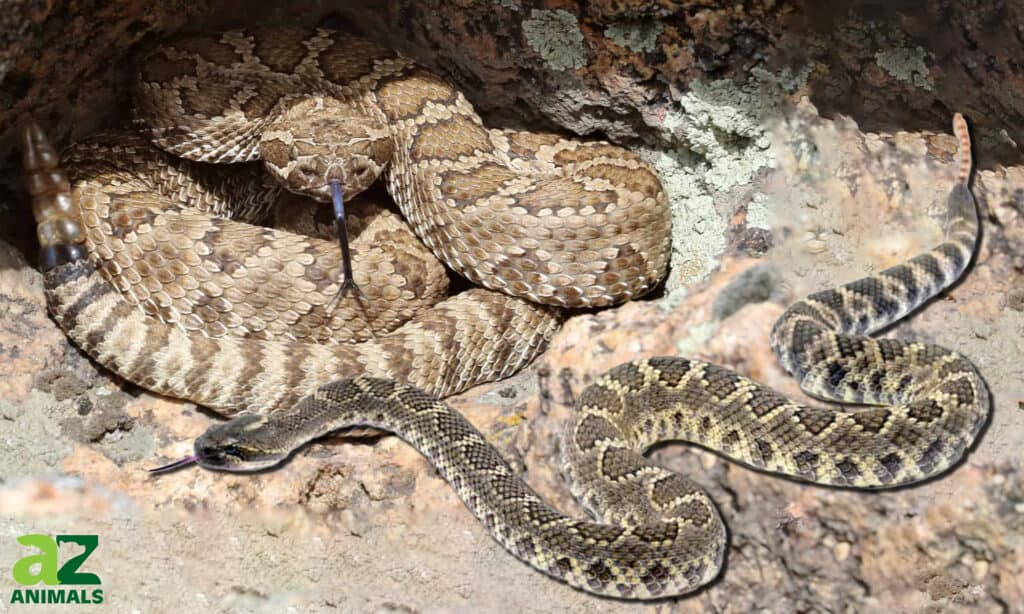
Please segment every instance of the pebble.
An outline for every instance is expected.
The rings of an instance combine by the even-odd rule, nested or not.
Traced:
[[[809,253],[816,254],[824,252],[827,248],[827,244],[821,237],[821,232],[807,231],[804,236],[804,249]]]
[[[989,566],[989,562],[985,560],[979,560],[974,563],[972,568],[973,578],[977,581],[982,580],[987,574]]]
[[[833,550],[834,556],[837,562],[842,562],[848,559],[851,552],[852,546],[849,542],[841,541],[835,545]]]
[[[365,533],[368,527],[364,519],[357,517],[351,509],[345,509],[340,512],[340,521],[347,531],[353,536],[360,537]]]

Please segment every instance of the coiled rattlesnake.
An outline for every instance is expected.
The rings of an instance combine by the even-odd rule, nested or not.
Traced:
[[[562,446],[573,493],[600,521],[572,520],[549,507],[524,484],[477,431],[434,395],[445,395],[479,381],[511,374],[531,359],[558,325],[554,312],[480,289],[452,298],[383,338],[352,346],[314,344],[289,336],[288,322],[322,328],[329,279],[306,275],[327,249],[297,248],[298,278],[312,285],[308,292],[259,299],[223,280],[261,270],[260,254],[272,260],[265,287],[290,265],[269,253],[292,240],[267,230],[247,231],[206,214],[181,211],[165,203],[190,170],[142,182],[118,160],[83,164],[72,195],[39,131],[30,132],[26,156],[43,247],[49,308],[70,337],[101,363],[146,388],[198,401],[224,413],[250,412],[211,429],[196,442],[196,458],[205,466],[235,471],[277,464],[302,442],[343,426],[370,425],[399,433],[430,459],[497,540],[527,563],[584,590],[632,599],[689,593],[718,574],[724,554],[725,528],[713,503],[695,483],[647,462],[640,452],[661,439],[692,441],[759,468],[821,483],[862,488],[897,486],[944,472],[970,447],[989,410],[988,389],[966,358],[936,346],[863,336],[899,319],[954,282],[967,267],[977,239],[978,217],[967,183],[970,166],[966,125],[956,117],[965,166],[949,197],[948,240],[930,252],[870,277],[810,296],[788,308],[771,333],[773,349],[804,390],[816,396],[876,406],[850,411],[803,406],[721,367],[680,358],[640,360],[616,367],[582,392]],[[244,160],[261,154],[285,181],[303,183],[313,196],[332,178],[356,192],[388,163],[388,188],[425,244],[458,272],[489,287],[562,305],[605,304],[637,295],[660,278],[665,263],[664,195],[642,163],[613,147],[524,137],[524,155],[512,155],[515,140],[482,128],[462,96],[431,74],[377,48],[325,32],[275,31],[201,37],[164,47],[145,65],[141,113],[156,118],[151,135],[163,148],[199,160]],[[261,301],[305,303],[309,308],[253,330],[230,310],[236,301],[259,311]],[[363,148],[354,159],[286,135],[290,122],[330,143],[348,140]],[[222,237],[250,238],[258,245],[244,258],[235,258]],[[214,202],[235,183],[214,181],[191,193]],[[332,75],[312,96],[295,96],[296,86],[321,82]],[[341,114],[337,125],[310,120],[333,109]],[[255,123],[249,119],[282,107],[286,112]]]

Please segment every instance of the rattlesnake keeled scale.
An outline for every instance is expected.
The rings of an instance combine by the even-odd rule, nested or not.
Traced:
[[[667,438],[695,442],[752,466],[814,482],[862,488],[887,487],[913,482],[945,471],[969,448],[989,412],[988,390],[969,360],[937,346],[864,336],[908,314],[954,282],[969,265],[977,238],[978,216],[967,183],[971,164],[966,126],[958,115],[954,123],[965,162],[949,198],[946,242],[927,253],[870,277],[812,295],[789,307],[772,331],[772,348],[806,392],[820,397],[875,406],[847,411],[803,406],[724,368],[676,357],[634,361],[614,368],[581,393],[563,442],[565,469],[574,493],[599,522],[570,519],[540,501],[466,419],[434,397],[515,372],[539,352],[559,324],[556,311],[494,292],[475,289],[442,302],[390,333],[352,346],[322,343],[333,329],[323,307],[334,283],[327,245],[212,217],[209,212],[254,216],[274,189],[250,170],[233,179],[190,180],[207,171],[146,150],[137,140],[79,147],[67,159],[73,180],[66,182],[39,130],[30,130],[25,156],[41,234],[49,309],[70,337],[96,360],[130,380],[158,392],[195,400],[224,413],[250,412],[210,430],[195,443],[199,462],[208,467],[239,470],[275,465],[300,443],[343,426],[372,426],[396,432],[428,457],[500,543],[533,566],[584,590],[633,599],[691,592],[717,575],[724,556],[726,530],[713,503],[695,483],[646,461],[642,450]],[[197,161],[240,161],[258,158],[292,189],[321,197],[325,179],[342,180],[355,193],[384,171],[390,192],[423,242],[453,269],[490,288],[561,306],[605,305],[641,294],[661,277],[667,256],[667,211],[658,181],[638,159],[610,145],[485,130],[462,95],[433,75],[385,50],[329,32],[283,29],[196,37],[162,47],[144,63],[139,109],[156,144]],[[326,133],[356,147],[351,156],[305,137]],[[162,171],[149,176],[136,165],[139,157],[160,158]],[[184,210],[175,195],[205,203],[205,211]],[[274,254],[292,242],[299,246],[288,259]],[[432,302],[434,295],[410,290],[408,298]],[[289,279],[306,284],[306,292],[290,293]],[[234,317],[236,303],[252,310],[249,318]],[[234,252],[225,235],[244,244]]]

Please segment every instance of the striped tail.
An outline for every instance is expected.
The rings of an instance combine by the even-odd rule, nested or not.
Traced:
[[[958,112],[953,118],[953,131],[959,142],[959,163],[956,182],[948,195],[944,242],[929,251],[879,273],[830,289],[814,293],[791,305],[775,324],[771,336],[771,347],[785,370],[799,380],[804,391],[823,398],[836,399],[832,390],[838,377],[831,378],[829,387],[818,381],[822,359],[837,346],[840,353],[849,352],[851,347],[860,347],[863,343],[851,336],[866,335],[893,324],[919,308],[957,281],[970,264],[978,241],[979,219],[976,203],[968,185],[972,167],[971,143],[966,122]],[[855,394],[838,397],[849,402],[888,403],[888,397],[877,390],[861,389]]]
[[[33,213],[37,224],[37,235],[40,245],[39,267],[45,272],[59,265],[77,261],[86,258],[85,239],[78,211],[74,204],[68,179],[58,166],[58,155],[40,126],[31,120],[23,129],[23,143],[22,158],[27,177],[28,190],[31,196]]]

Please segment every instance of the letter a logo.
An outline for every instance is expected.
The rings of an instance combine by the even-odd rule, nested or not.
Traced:
[[[23,557],[14,564],[12,574],[16,582],[23,586],[31,586],[42,582],[48,585],[59,585],[58,574],[58,547],[56,542],[50,535],[36,534],[30,534],[16,538],[22,546],[34,547],[39,550],[38,554]],[[33,573],[32,566],[39,564],[39,570]]]

